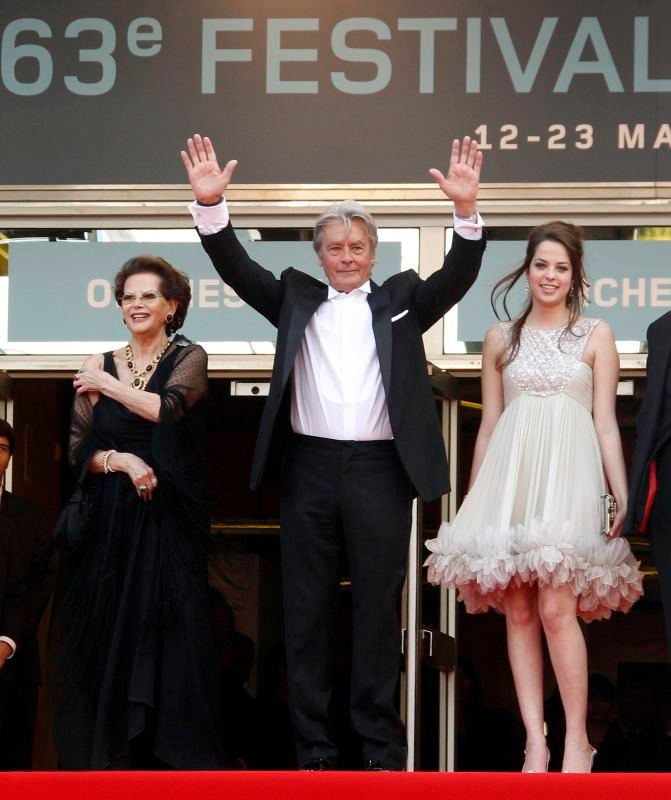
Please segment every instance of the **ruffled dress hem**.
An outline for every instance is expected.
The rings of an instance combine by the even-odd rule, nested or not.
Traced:
[[[426,560],[429,582],[458,590],[458,599],[464,602],[467,613],[482,613],[492,608],[503,613],[504,594],[510,586],[518,587],[523,585],[554,586],[568,585],[578,600],[576,613],[586,622],[609,618],[613,611],[627,612],[643,593],[640,563],[633,556],[626,540],[581,535],[574,522],[533,519],[529,525],[516,525],[507,529],[497,529],[492,526],[467,534],[446,523],[442,524],[437,537],[425,543],[431,554]]]

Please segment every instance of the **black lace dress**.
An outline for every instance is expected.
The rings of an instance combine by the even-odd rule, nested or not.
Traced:
[[[103,394],[93,406],[86,394],[75,397],[69,457],[77,472],[95,451],[110,449],[134,453],[153,467],[159,483],[150,502],[142,502],[125,472],[89,476],[95,484],[94,532],[83,551],[63,554],[61,585],[50,636],[50,687],[55,739],[62,769],[101,769],[132,766],[133,746],[140,740],[159,762],[178,769],[215,769],[227,766],[220,740],[220,688],[207,604],[206,534],[210,530],[207,510],[208,488],[201,448],[206,420],[207,356],[201,347],[178,335],[169,346],[146,389],[161,396],[160,421],[150,423]],[[112,352],[104,354],[104,370],[117,377]]]

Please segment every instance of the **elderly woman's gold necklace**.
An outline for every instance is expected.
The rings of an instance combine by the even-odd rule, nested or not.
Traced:
[[[164,347],[153,357],[150,363],[145,366],[143,370],[140,370],[136,367],[132,350],[130,344],[126,344],[126,356],[127,366],[133,376],[129,385],[133,388],[140,390],[144,390],[151,376],[151,373],[159,362],[169,346],[169,340]]]

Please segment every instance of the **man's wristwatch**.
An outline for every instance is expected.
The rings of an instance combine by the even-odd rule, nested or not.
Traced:
[[[477,223],[478,212],[476,208],[476,211],[472,215],[468,216],[464,216],[457,214],[459,213],[454,212],[454,216],[458,219],[464,221],[475,223]]]
[[[197,204],[204,207],[211,207],[219,205],[222,201],[223,200],[223,196],[224,195],[220,196],[218,200],[212,203],[206,203],[199,201],[201,200],[196,200]]]

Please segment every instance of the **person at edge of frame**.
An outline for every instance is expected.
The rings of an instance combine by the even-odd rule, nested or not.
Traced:
[[[669,534],[671,521],[671,312],[667,312],[649,325],[646,335],[648,346],[645,395],[636,420],[637,436],[630,475],[630,496],[623,531],[626,536],[649,535],[654,561],[658,571],[669,653],[671,659],[671,538]]]
[[[42,681],[37,635],[37,628],[53,588],[53,551],[50,526],[43,510],[31,502],[7,490],[4,486],[6,472],[15,449],[15,438],[12,426],[4,418],[0,423],[0,770],[31,770],[37,711],[37,687]]]

